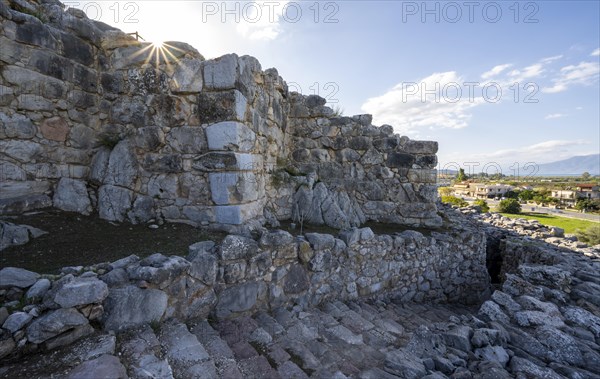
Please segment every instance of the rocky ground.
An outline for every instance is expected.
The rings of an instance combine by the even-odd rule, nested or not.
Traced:
[[[117,334],[98,331],[72,345],[24,358],[0,367],[0,378],[66,377],[71,378],[344,378],[574,378],[600,378],[600,261],[598,248],[584,246],[569,248],[570,240],[554,236],[556,232],[529,222],[498,226],[503,221],[494,216],[482,216],[489,222],[478,224],[488,237],[488,249],[496,252],[500,278],[490,299],[473,308],[450,304],[422,304],[406,303],[390,295],[346,302],[330,301],[313,308],[277,308],[230,320],[205,319],[183,322],[173,319],[163,323],[153,323]],[[444,216],[448,222],[465,222],[465,216],[447,209]]]

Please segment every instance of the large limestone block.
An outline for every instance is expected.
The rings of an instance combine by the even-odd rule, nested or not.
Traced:
[[[105,178],[105,184],[115,185],[129,188],[133,188],[134,182],[138,173],[138,164],[131,144],[126,140],[122,140],[115,146],[110,155]]]
[[[259,201],[250,203],[237,205],[219,206],[214,207],[215,213],[215,220],[217,223],[226,224],[239,225],[246,221],[256,217],[262,214],[263,202]]]
[[[212,199],[217,205],[225,205],[247,203],[258,199],[259,192],[258,179],[253,172],[230,172],[220,173],[210,173],[209,177]]]
[[[108,288],[106,283],[94,277],[90,278],[76,278],[66,283],[58,289],[54,297],[54,302],[65,308],[95,303],[101,303],[108,295]]]
[[[125,287],[111,289],[109,295],[104,304],[105,312],[103,320],[105,330],[120,330],[160,320],[164,314],[167,307],[168,296],[165,292],[154,289],[141,289],[134,286],[130,285]]]
[[[23,288],[27,288],[31,286],[36,282],[39,277],[39,274],[20,268],[8,267],[4,267],[0,272],[0,289],[4,289],[14,287]]]
[[[25,139],[30,139],[35,136],[37,128],[33,124],[29,118],[19,114],[8,115],[0,112],[0,139],[12,138]]]
[[[43,153],[43,149],[41,145],[37,143],[31,141],[15,140],[4,140],[0,142],[0,152],[12,158],[21,162],[28,163],[36,161]]]
[[[49,313],[33,321],[27,328],[27,336],[30,342],[35,343],[41,343],[66,331],[78,327],[83,326],[88,324],[88,320],[74,308],[62,308]]]
[[[228,152],[209,152],[195,159],[191,167],[200,171],[255,171],[260,170],[263,166],[263,161],[262,156],[256,154],[252,154]]]
[[[84,181],[67,178],[62,178],[59,182],[53,198],[53,205],[57,208],[66,211],[74,212],[89,215],[92,209],[85,182]]]
[[[434,141],[420,141],[408,140],[402,148],[402,150],[408,153],[413,154],[436,154],[438,150],[438,142]]]
[[[28,196],[42,194],[49,190],[50,186],[48,182],[44,181],[3,181],[0,185],[0,199],[6,199],[18,197],[23,196]]]
[[[244,152],[250,152],[254,147],[256,139],[256,135],[252,130],[242,123],[233,121],[223,121],[209,126],[206,130],[206,134],[208,142],[208,146],[210,150],[226,150]]]
[[[217,92],[205,92],[199,95],[198,104],[198,114],[202,123],[210,123],[222,121],[244,121],[247,109],[247,99],[239,90],[232,90]]]
[[[98,205],[100,218],[110,221],[115,221],[122,222],[125,218],[132,205],[133,196],[133,192],[127,189],[110,185],[106,185],[99,188],[98,199]]]
[[[170,84],[170,88],[173,93],[198,93],[202,91],[203,84],[202,71],[202,61],[198,59],[184,59],[177,62]]]
[[[207,89],[216,89],[220,90],[225,89],[230,89],[234,88],[238,77],[239,66],[238,61],[238,56],[235,54],[229,54],[218,58],[204,62],[204,84]]]
[[[204,131],[201,127],[185,126],[172,128],[167,137],[167,144],[173,148],[177,152],[188,154],[197,154],[207,150],[206,136]]]
[[[242,312],[250,310],[256,304],[259,287],[258,283],[254,282],[250,282],[248,283],[242,284],[225,289],[218,297],[219,298],[216,310],[217,317],[226,317],[234,313]]]

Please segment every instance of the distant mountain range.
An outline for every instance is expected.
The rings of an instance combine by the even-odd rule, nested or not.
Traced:
[[[586,171],[592,175],[600,175],[600,154],[592,154],[594,155],[579,156],[575,156],[567,159],[538,165],[538,171],[535,176],[567,175],[579,176]]]
[[[584,172],[588,172],[590,175],[595,176],[600,175],[600,154],[591,154],[593,155],[580,156],[576,156],[563,160],[547,163],[537,165],[537,172],[532,176],[581,176]],[[449,169],[438,169],[438,175],[445,175],[451,177],[455,176],[457,174],[457,170]],[[521,176],[531,175],[532,171],[531,166],[526,169],[521,165]],[[502,167],[502,172],[508,175],[512,175],[513,171],[510,167]]]

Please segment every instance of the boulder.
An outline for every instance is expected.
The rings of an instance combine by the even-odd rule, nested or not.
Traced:
[[[57,186],[53,199],[53,206],[64,211],[75,212],[87,215],[91,214],[92,208],[85,182],[80,180],[65,178],[61,178]]]
[[[154,289],[141,289],[131,285],[123,287],[111,289],[107,298],[104,303],[105,312],[102,321],[106,330],[122,330],[143,324],[161,320],[166,310],[168,297],[166,293],[162,291]]]
[[[410,353],[402,350],[394,350],[387,353],[385,357],[384,366],[384,370],[387,372],[402,378],[411,379],[423,378],[427,372],[422,360]]]
[[[255,255],[258,251],[258,246],[257,242],[249,238],[237,235],[227,235],[222,242],[219,251],[219,257],[223,260],[233,260],[249,258]]]
[[[2,327],[8,330],[12,333],[14,333],[21,329],[26,325],[32,320],[33,316],[27,313],[23,312],[15,312],[10,315],[3,324]]]
[[[27,337],[30,342],[38,344],[57,336],[62,333],[78,327],[88,325],[88,321],[83,315],[73,308],[62,308],[50,312],[33,321],[27,328]]]
[[[78,277],[64,284],[59,288],[54,297],[54,302],[64,308],[74,307],[83,305],[103,302],[108,295],[108,287],[106,283],[94,277],[86,278]]]
[[[110,355],[103,355],[95,359],[84,362],[75,367],[67,376],[68,379],[98,379],[102,378],[111,379],[124,379],[128,378],[126,369],[117,357]]]
[[[254,282],[250,282],[241,284],[227,288],[218,295],[218,302],[216,308],[216,313],[217,317],[227,317],[234,313],[247,311],[253,308],[257,301],[258,291],[258,283]]]
[[[0,272],[0,289],[7,289],[13,287],[23,288],[27,288],[31,286],[36,282],[40,275],[38,274],[24,269],[11,267],[4,267]]]

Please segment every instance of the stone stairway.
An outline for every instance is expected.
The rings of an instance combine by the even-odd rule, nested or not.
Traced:
[[[174,320],[155,325],[147,325],[113,336],[108,334],[96,335],[62,350],[31,357],[20,363],[0,369],[0,377],[12,378],[57,377],[78,378],[117,377],[144,378],[227,378],[274,378],[388,378],[397,377],[383,371],[387,354],[406,345],[417,328],[469,313],[469,309],[450,305],[399,305],[392,303],[343,302],[335,301],[307,311],[281,308],[231,320],[201,320],[185,323]],[[109,339],[113,342],[107,346],[105,339]],[[87,354],[71,353],[82,350]],[[63,352],[71,350],[70,355]]]

